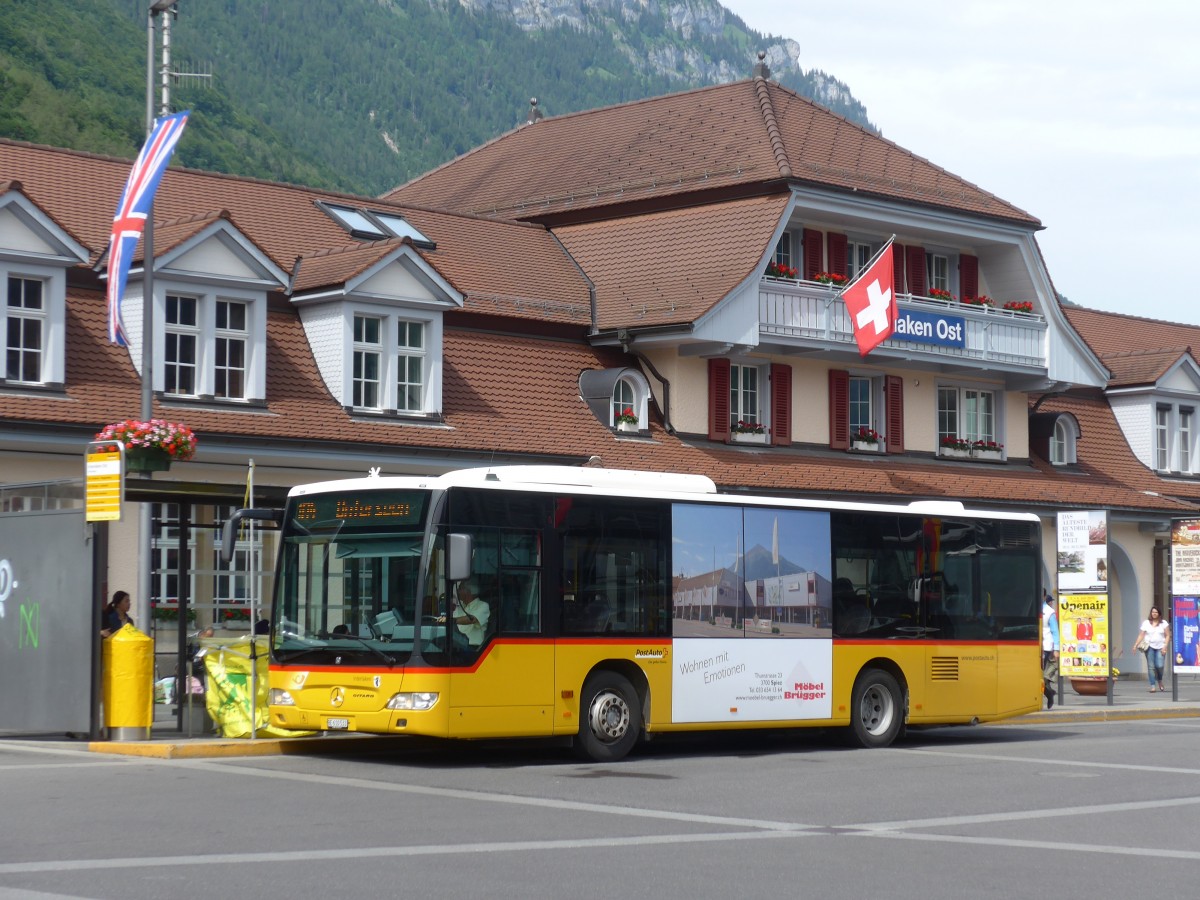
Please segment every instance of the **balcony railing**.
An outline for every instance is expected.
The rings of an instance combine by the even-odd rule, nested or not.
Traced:
[[[900,293],[897,298],[898,310],[909,334],[894,333],[876,352],[884,353],[889,349],[907,356],[922,355],[941,360],[952,358],[994,366],[1046,370],[1046,322],[1041,315],[947,302]],[[810,282],[763,278],[759,293],[760,334],[776,343],[855,347],[851,322],[844,303],[830,286]]]

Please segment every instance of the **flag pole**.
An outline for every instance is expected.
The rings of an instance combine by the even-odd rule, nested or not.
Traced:
[[[152,352],[153,244],[153,212],[146,217],[143,235],[143,289],[141,375],[142,380],[140,414],[142,421],[149,421],[153,416]],[[151,502],[143,501],[139,506],[139,555],[142,562],[138,569],[137,614],[143,622],[150,622],[150,596],[152,588],[152,543],[153,511]],[[159,17],[162,12],[155,3],[150,6],[148,14],[148,39],[146,85],[146,134],[148,140],[154,129],[154,60]],[[146,472],[142,477],[151,478],[153,473]]]

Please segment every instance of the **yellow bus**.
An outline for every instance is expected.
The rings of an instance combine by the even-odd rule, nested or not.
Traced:
[[[990,721],[1040,710],[1040,527],[1032,514],[969,510],[956,501],[885,505],[722,493],[704,476],[564,467],[509,466],[458,470],[438,477],[372,477],[296,486],[283,511],[240,510],[227,525],[225,547],[239,519],[282,516],[270,635],[270,720],[286,728],[450,738],[569,737],[584,759],[620,760],[640,740],[676,731],[841,726],[863,747],[889,746],[905,727]]]

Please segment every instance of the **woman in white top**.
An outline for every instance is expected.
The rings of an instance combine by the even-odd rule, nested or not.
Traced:
[[[1148,619],[1143,622],[1135,646],[1144,639],[1147,645],[1146,656],[1148,679],[1150,683],[1150,692],[1157,690],[1161,692],[1165,690],[1163,683],[1163,674],[1165,662],[1165,650],[1170,640],[1170,625],[1163,620],[1159,608],[1155,605],[1150,608]]]

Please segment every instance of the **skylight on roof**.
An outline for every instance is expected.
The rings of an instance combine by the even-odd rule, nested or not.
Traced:
[[[352,234],[352,236],[368,240],[381,240],[394,237],[400,238],[409,237],[414,243],[433,249],[436,245],[414,226],[397,213],[386,211],[340,206],[322,203],[317,204]]]

